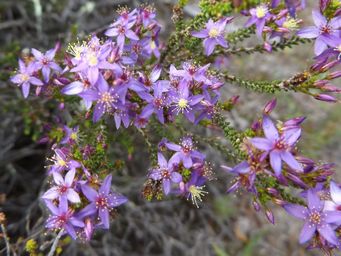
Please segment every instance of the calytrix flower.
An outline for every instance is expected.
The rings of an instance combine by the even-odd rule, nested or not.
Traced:
[[[43,82],[36,77],[34,76],[35,68],[36,70],[34,63],[30,63],[27,67],[24,62],[20,59],[19,60],[19,72],[11,78],[11,82],[16,84],[22,88],[22,92],[24,97],[27,98],[29,94],[30,86],[32,84],[38,86],[42,86]]]
[[[267,5],[261,4],[263,5],[260,5],[255,8],[250,9],[249,14],[250,12],[251,16],[247,22],[246,21],[245,27],[249,27],[253,25],[254,23],[256,26],[256,32],[258,37],[261,38],[264,27],[267,21],[268,21],[272,18],[272,14],[270,14],[269,9]]]
[[[172,157],[170,160],[173,163],[178,163],[182,162],[185,168],[189,168],[193,166],[193,162],[192,158],[202,160],[206,157],[203,154],[196,150],[195,150],[193,141],[191,137],[184,137],[181,141],[180,145],[175,144],[170,142],[166,143],[166,147],[171,150],[176,152]]]
[[[50,188],[47,192],[46,191],[42,197],[44,199],[53,200],[60,197],[60,201],[67,199],[68,200],[72,203],[78,203],[80,202],[80,198],[78,194],[72,187],[72,185],[74,181],[75,173],[75,169],[71,169],[73,170],[68,171],[66,175],[65,174],[65,179],[62,177],[60,173],[56,172],[52,172],[53,178],[57,186]]]
[[[36,60],[34,63],[36,69],[39,70],[41,69],[45,82],[48,82],[50,78],[51,69],[56,71],[61,72],[62,70],[56,62],[54,62],[54,58],[57,50],[56,48],[48,50],[45,54],[44,54],[39,51],[36,49],[32,49],[32,53],[34,56]]]
[[[73,143],[78,142],[79,138],[79,127],[77,126],[73,128],[70,128],[66,126],[64,126],[65,137],[62,139],[60,143],[62,144]]]
[[[100,75],[97,83],[94,89],[90,89],[79,94],[80,97],[89,102],[96,101],[96,104],[94,108],[93,121],[96,122],[106,113],[114,112],[125,99],[123,95],[125,88],[121,87],[120,88],[114,87],[110,87],[105,79]]]
[[[98,214],[102,224],[105,229],[109,229],[109,213],[113,208],[118,206],[127,202],[127,199],[123,196],[119,194],[110,191],[112,176],[108,175],[103,181],[101,186],[98,191],[94,190],[93,188],[86,184],[81,186],[82,191],[86,197],[91,203],[84,208],[79,215],[82,216],[91,216],[95,214]]]
[[[171,183],[177,183],[181,182],[182,178],[182,177],[178,172],[174,171],[173,161],[166,162],[168,161],[165,158],[162,153],[158,153],[158,168],[152,170],[148,177],[152,178],[154,180],[159,180],[162,182],[164,194],[168,195],[171,190]]]
[[[317,10],[313,10],[312,14],[315,25],[316,26],[312,26],[303,28],[297,32],[297,36],[304,38],[316,38],[315,45],[315,54],[320,55],[323,51],[327,49],[327,47],[333,45],[340,37],[338,29],[341,27],[340,17],[335,17],[329,21]]]
[[[72,159],[70,159],[68,155],[61,149],[55,149],[55,154],[52,158],[51,160],[54,162],[49,168],[49,173],[59,172],[59,173],[67,169],[70,170],[78,168],[81,166],[78,162]]]
[[[53,215],[49,217],[46,223],[46,228],[51,229],[62,229],[66,231],[73,239],[77,239],[77,234],[75,230],[75,229],[84,227],[84,223],[78,218],[74,216],[73,215],[73,210],[69,209],[68,205],[66,200],[61,200],[58,207],[54,205],[51,201],[46,200],[45,203]]]
[[[329,242],[334,245],[339,245],[338,239],[331,225],[330,224],[340,221],[341,217],[341,212],[333,211],[323,211],[324,206],[324,202],[320,200],[316,193],[315,194],[312,190],[308,190],[307,198],[308,206],[306,207],[300,205],[292,204],[288,204],[284,206],[285,210],[294,217],[304,220],[305,222],[300,235],[299,243],[304,243],[310,240],[314,235],[316,231],[325,239]]]
[[[206,24],[206,28],[200,31],[196,32],[192,32],[192,36],[199,38],[205,39],[203,43],[205,50],[205,54],[208,56],[212,54],[216,45],[219,45],[227,49],[228,45],[228,44],[224,37],[225,28],[227,23],[228,23],[234,18],[230,17],[227,17],[229,18],[224,18],[214,23],[212,19],[210,19]]]
[[[175,111],[177,115],[180,113],[184,114],[188,119],[189,121],[194,122],[195,120],[194,110],[195,106],[197,106],[204,97],[204,96],[199,94],[197,95],[190,95],[190,92],[187,84],[183,82],[181,82],[179,87],[177,90],[173,90],[170,92],[171,100],[172,101],[171,106],[173,107],[173,111]]]
[[[270,157],[270,164],[274,171],[277,176],[281,175],[282,165],[282,160],[286,163],[293,169],[298,171],[303,172],[303,168],[297,161],[291,152],[293,147],[299,138],[301,134],[301,128],[287,130],[280,134],[278,132],[275,126],[271,120],[267,115],[264,115],[263,120],[263,130],[266,138],[254,138],[250,139],[251,144],[258,149],[266,151]]]

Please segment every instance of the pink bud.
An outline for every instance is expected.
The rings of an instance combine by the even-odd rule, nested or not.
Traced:
[[[321,72],[325,72],[330,69],[334,67],[338,64],[339,64],[339,60],[335,60],[333,61],[332,61],[322,66],[320,69]]]
[[[231,104],[236,105],[237,104],[239,99],[239,95],[237,95],[230,98],[230,100]]]
[[[338,70],[340,71],[336,71],[331,73],[327,76],[327,79],[331,80],[334,79],[341,77],[341,70]]]
[[[322,101],[334,103],[337,102],[337,99],[334,97],[330,95],[326,94],[319,94],[313,97],[316,99]]]
[[[252,204],[256,212],[257,210],[257,213],[260,209],[261,208],[259,203],[255,200],[254,201],[253,199]]]
[[[270,223],[275,224],[275,221],[273,213],[272,214],[271,210],[267,209],[265,210],[265,214]]]
[[[314,82],[314,86],[319,87],[323,86],[329,83],[329,81],[327,80],[316,80],[318,81]]]
[[[272,51],[272,45],[270,43],[266,42],[264,42],[263,47],[267,52],[271,53]]]
[[[262,126],[260,121],[258,120],[256,120],[252,123],[251,128],[253,131],[259,131],[257,130],[261,129]]]
[[[266,114],[270,114],[276,106],[277,102],[276,98],[275,98],[271,100],[265,105],[265,106],[263,110],[263,113]]]

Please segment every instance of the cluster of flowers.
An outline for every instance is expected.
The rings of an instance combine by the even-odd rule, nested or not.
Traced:
[[[195,149],[194,143],[191,137],[187,136],[182,138],[179,144],[170,143],[167,139],[163,139],[159,144],[158,161],[157,166],[152,168],[149,173],[148,177],[162,186],[164,196],[172,194],[184,197],[191,200],[198,208],[198,203],[202,201],[202,197],[208,192],[204,191],[205,185],[205,181],[213,179],[213,172],[209,165],[205,160],[205,155]],[[174,152],[168,162],[163,153],[168,150]]]
[[[146,8],[122,13],[119,18],[105,34],[116,37],[116,42],[109,40],[102,42],[95,35],[86,43],[72,46],[70,51],[74,56],[67,55],[65,59],[67,65],[62,71],[54,61],[55,49],[48,52],[45,56],[49,56],[48,60],[42,56],[47,67],[54,67],[57,72],[50,87],[59,88],[64,95],[77,95],[82,99],[87,111],[93,106],[93,121],[97,123],[104,114],[113,115],[118,130],[122,122],[125,128],[132,124],[140,128],[146,126],[152,114],[155,113],[160,123],[171,122],[176,115],[183,114],[190,122],[197,123],[204,118],[211,118],[214,112],[214,107],[219,97],[219,88],[224,84],[208,72],[209,65],[201,67],[189,62],[183,63],[182,69],[178,70],[172,65],[169,72],[168,80],[160,80],[162,68],[156,64],[149,74],[133,71],[134,65],[142,66],[145,60],[151,57],[152,52],[159,58],[157,38],[159,27],[156,22],[152,19],[155,15]],[[25,98],[28,94],[28,89],[30,84],[48,87],[49,83],[43,84],[39,78],[39,73],[31,71],[31,66],[35,67],[38,60],[34,59],[26,66],[20,59],[20,68],[19,73],[12,78],[12,82],[22,86]],[[44,81],[51,81],[48,75]]]
[[[155,19],[155,12],[152,7],[146,6],[130,11],[121,8],[118,18],[104,34],[110,38],[103,41],[94,35],[86,42],[70,45],[67,54],[60,63],[55,57],[59,49],[59,45],[45,53],[32,49],[32,54],[19,62],[19,72],[10,79],[21,88],[25,99],[29,94],[31,84],[36,86],[35,93],[47,96],[60,93],[79,97],[88,113],[93,112],[93,121],[98,122],[104,115],[113,116],[117,128],[133,125],[138,128],[146,127],[153,114],[160,123],[172,123],[180,114],[196,125],[205,118],[212,119],[216,113],[222,82],[209,70],[210,64],[201,66],[189,61],[182,63],[181,68],[170,65],[169,70],[165,70],[158,64],[162,47],[157,39],[161,28]],[[268,116],[276,105],[272,100],[265,108],[263,118],[252,125],[253,138],[246,138],[242,144],[247,159],[233,168],[223,167],[236,176],[235,182],[227,192],[232,192],[242,187],[254,194],[258,209],[261,194],[257,186],[263,177],[272,178],[281,186],[293,186],[304,190],[300,198],[302,205],[290,204],[275,187],[266,187],[274,200],[291,214],[307,221],[299,240],[303,243],[314,237],[313,246],[328,250],[340,246],[341,223],[340,218],[340,186],[334,182],[327,184],[333,171],[333,165],[315,163],[314,161],[298,155],[296,145],[301,135],[302,117],[291,119],[276,126]],[[95,228],[109,228],[110,210],[126,202],[127,198],[111,191],[111,175],[101,181],[78,159],[74,161],[73,146],[77,144],[78,128],[64,127],[65,136],[61,142],[63,146],[54,149],[55,153],[49,172],[55,184],[42,196],[52,215],[47,222],[47,228],[64,230],[74,238],[90,239]],[[164,139],[160,142],[157,155],[158,163],[149,172],[147,185],[153,184],[165,196],[172,194],[191,199],[196,207],[206,193],[204,189],[206,181],[213,178],[212,171],[203,154],[196,150],[191,137],[184,137],[177,145]],[[264,47],[271,52],[270,40],[285,38],[291,32],[298,29],[301,20],[296,19],[296,11],[304,7],[304,1],[285,1],[285,5],[280,5],[280,1],[274,0],[269,4],[261,4],[244,14],[251,16],[245,26],[256,25],[256,35],[265,40]],[[296,34],[301,37],[316,38],[316,62],[310,69],[320,75],[340,63],[340,12],[335,12],[333,17],[326,18],[322,11],[314,11],[313,16],[316,27],[303,28]],[[206,55],[211,55],[217,45],[225,48],[229,46],[225,36],[226,25],[232,21],[233,17],[225,17],[215,21],[209,20],[203,30],[190,32],[192,36],[202,39]],[[340,70],[327,75],[323,74],[313,81],[316,88],[329,92],[341,92],[338,88],[328,84],[330,80],[340,77]],[[321,94],[315,97],[321,100],[335,102],[335,97]],[[89,154],[89,148],[83,148],[84,160]],[[268,218],[273,222],[273,215],[268,212]],[[145,194],[149,199],[148,189],[144,188]],[[152,198],[156,192],[151,190]]]
[[[54,149],[54,155],[52,158],[53,164],[49,166],[48,173],[54,178],[51,187],[43,194],[42,198],[51,213],[50,217],[47,219],[46,228],[53,230],[59,230],[68,234],[74,239],[78,239],[90,240],[95,229],[109,229],[110,213],[114,208],[128,201],[122,194],[111,191],[111,185],[112,175],[107,175],[102,182],[96,175],[89,172],[81,162],[72,159],[72,147],[77,143],[79,136],[77,127],[72,129],[65,126],[65,137],[61,140],[62,147]]]
[[[240,188],[244,188],[255,195],[255,209],[259,210],[259,200],[257,199],[260,194],[257,188],[258,181],[264,177],[274,177],[281,186],[292,186],[305,190],[300,196],[302,200],[307,199],[307,203],[300,205],[289,203],[280,196],[280,192],[271,186],[267,188],[268,192],[272,195],[275,202],[285,208],[289,214],[304,220],[305,224],[300,236],[300,242],[304,243],[315,237],[310,247],[317,247],[326,250],[330,250],[341,245],[341,237],[337,235],[341,230],[341,191],[340,186],[334,182],[330,182],[330,189],[326,186],[330,177],[333,173],[333,164],[317,164],[312,160],[298,155],[296,145],[301,135],[301,130],[300,125],[306,118],[298,117],[276,125],[272,121],[268,115],[276,105],[274,100],[267,104],[264,110],[264,114],[262,120],[258,120],[253,124],[252,128],[256,135],[264,135],[264,137],[255,137],[246,139],[244,143],[243,147],[247,154],[247,159],[233,168],[229,168],[223,165],[223,168],[236,176],[233,184],[228,190],[228,192],[233,192]],[[274,222],[273,216],[270,212],[270,220]],[[311,184],[317,184],[313,189]]]

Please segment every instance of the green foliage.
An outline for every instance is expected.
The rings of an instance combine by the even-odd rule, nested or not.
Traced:
[[[233,11],[231,1],[225,0],[201,0],[199,4],[200,10],[201,8],[202,14],[206,17],[212,18],[216,20],[224,16],[227,16]]]

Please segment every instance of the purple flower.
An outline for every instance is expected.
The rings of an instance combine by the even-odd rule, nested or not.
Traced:
[[[79,203],[80,201],[80,197],[72,187],[75,175],[75,169],[71,169],[65,176],[65,180],[60,173],[54,172],[52,174],[55,182],[57,186],[50,188],[47,192],[46,191],[42,197],[44,199],[53,200],[57,198],[61,198],[60,202],[61,201],[66,199],[73,203]]]
[[[59,149],[55,149],[55,154],[52,158],[52,161],[55,163],[49,167],[49,173],[60,172],[67,169],[71,170],[72,169],[78,168],[81,166],[77,161],[70,159],[69,158],[63,150]]]
[[[155,57],[158,58],[160,57],[159,44],[158,40],[156,38],[152,37],[148,37],[143,40],[143,49],[148,56],[151,56],[153,53]]]
[[[100,69],[106,69],[113,70],[117,73],[120,74],[122,71],[121,67],[118,64],[114,63],[108,63],[107,58],[110,53],[110,51],[106,50],[97,50],[97,51],[91,48],[87,48],[85,52],[84,51],[81,60],[78,64],[77,66],[72,69],[71,68],[71,72],[79,72],[81,71],[87,74],[87,78],[93,86],[97,81],[100,75]]]
[[[122,49],[123,49],[126,37],[132,40],[139,40],[139,38],[131,28],[134,26],[135,22],[136,21],[132,21],[125,24],[115,24],[115,26],[108,29],[105,33],[106,36],[113,37],[117,37],[117,43],[121,50]]]
[[[53,215],[49,217],[47,221],[46,226],[48,229],[64,229],[73,239],[77,239],[77,235],[75,229],[76,228],[80,228],[84,227],[84,224],[80,219],[73,216],[73,211],[70,209],[68,209],[68,205],[66,200],[60,201],[59,206],[57,207],[50,201],[46,200],[45,203]]]
[[[94,89],[90,89],[79,94],[84,100],[89,102],[96,101],[96,104],[94,108],[93,121],[96,122],[103,116],[103,114],[111,112],[118,108],[120,104],[120,102],[125,100],[123,95],[124,91],[123,92],[124,87],[117,88],[117,86],[113,87],[109,87],[107,81],[100,75],[98,80]]]
[[[55,56],[57,50],[56,48],[48,50],[45,54],[44,54],[37,50],[33,48],[32,50],[32,54],[33,54],[36,60],[34,63],[35,67],[37,70],[41,69],[45,82],[48,82],[50,77],[51,69],[56,71],[61,72],[62,70],[57,63],[53,60]]]
[[[154,86],[154,89],[153,96],[150,94],[146,92],[139,92],[138,95],[149,104],[142,110],[141,114],[141,118],[142,117],[148,118],[152,113],[156,113],[158,120],[162,123],[164,123],[164,116],[163,109],[168,106],[169,101],[164,93],[168,90],[168,88],[167,84],[163,83],[159,83]]]
[[[228,44],[224,37],[225,28],[226,24],[232,20],[233,19],[232,17],[228,17],[215,22],[211,19],[206,23],[206,28],[200,31],[196,32],[192,32],[192,36],[199,38],[205,39],[203,43],[205,50],[205,54],[208,56],[212,54],[216,45],[219,45],[227,49],[228,45]]]
[[[208,84],[212,84],[211,83],[206,77],[206,72],[210,65],[211,64],[208,64],[202,67],[198,67],[190,63],[186,62],[184,62],[182,66],[184,70],[177,70],[172,64],[170,67],[170,75],[175,77],[179,77],[183,80],[187,82],[191,82],[194,81],[199,82],[203,82]]]
[[[60,141],[61,144],[65,144],[77,142],[79,138],[79,126],[73,127],[75,128],[70,128],[66,126],[64,126],[65,137]]]
[[[127,198],[117,193],[110,191],[112,176],[108,175],[103,181],[101,186],[98,191],[98,192],[91,187],[85,184],[81,186],[82,191],[86,197],[91,203],[85,207],[79,214],[81,216],[90,216],[96,214],[98,214],[102,224],[105,229],[109,229],[109,213],[113,208],[118,206],[127,202]]]
[[[251,16],[247,22],[246,21],[245,27],[249,27],[254,24],[256,25],[256,33],[259,38],[261,38],[264,27],[267,21],[268,21],[272,18],[272,14],[270,14],[269,10],[267,5],[261,4],[263,5],[260,5],[255,8],[250,9],[249,14],[250,12]]]
[[[205,189],[205,187],[204,183],[206,182],[206,178],[201,175],[203,174],[199,171],[194,171],[196,170],[192,171],[190,180],[186,183],[182,182],[179,185],[180,191],[187,199],[191,199],[192,202],[198,209],[199,207],[198,203],[202,201],[202,197],[209,193],[203,189]]]
[[[173,109],[173,112],[176,112],[177,116],[180,112],[181,113],[185,115],[187,119],[194,123],[195,120],[194,109],[200,102],[204,97],[203,95],[190,95],[190,92],[187,84],[183,81],[182,81],[177,89],[178,90],[172,90],[170,93],[171,101],[172,101],[171,105]]]
[[[171,189],[171,182],[178,183],[182,181],[182,177],[179,173],[174,171],[173,165],[171,159],[168,163],[167,161],[160,151],[158,154],[158,168],[152,170],[148,177],[152,178],[154,180],[158,180],[162,181],[164,193],[166,195],[168,195]]]
[[[35,71],[35,65],[31,62],[27,67],[25,64],[20,58],[19,60],[19,72],[11,78],[11,82],[17,84],[17,85],[22,87],[22,92],[24,97],[27,98],[29,93],[30,87],[31,84],[39,86],[43,86],[43,82],[34,76],[33,74]]]
[[[314,49],[316,55],[320,55],[323,51],[327,49],[328,45],[330,46],[334,44],[335,42],[339,40],[340,36],[340,32],[338,30],[341,25],[341,17],[335,17],[329,21],[317,10],[313,10],[312,14],[315,26],[306,27],[298,31],[297,34],[299,37],[306,38],[316,38],[315,45],[315,51]]]
[[[267,152],[265,153],[269,153],[270,159],[270,164],[274,171],[277,176],[281,175],[282,165],[282,160],[289,165],[292,169],[303,172],[303,168],[297,161],[291,152],[293,147],[299,138],[301,134],[301,130],[300,128],[285,130],[280,136],[275,126],[271,120],[267,115],[264,115],[263,120],[263,130],[266,138],[254,138],[250,139],[250,140],[254,147]]]
[[[305,223],[301,231],[300,237],[299,239],[300,243],[304,243],[311,239],[314,235],[316,231],[324,238],[329,242],[334,245],[339,245],[338,239],[331,225],[330,224],[340,221],[341,217],[341,212],[333,211],[323,211],[324,206],[324,202],[320,200],[316,193],[315,194],[312,190],[308,190],[307,199],[308,203],[308,207],[303,206],[294,204],[288,204],[284,206],[285,210],[291,215],[297,218],[301,219],[305,221]]]
[[[179,145],[172,143],[166,143],[167,148],[173,151],[177,152],[171,157],[170,161],[173,163],[179,163],[182,161],[185,168],[191,168],[193,164],[193,162],[192,158],[202,160],[206,157],[203,154],[198,151],[194,149],[194,145],[191,137],[184,137],[181,141],[180,145]]]

